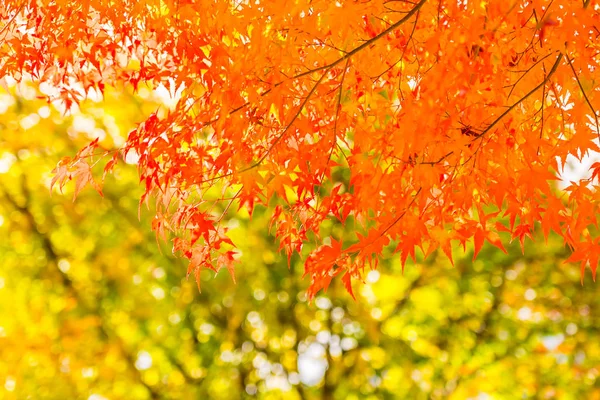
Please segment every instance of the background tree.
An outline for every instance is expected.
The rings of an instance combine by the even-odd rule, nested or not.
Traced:
[[[40,83],[43,94],[70,110],[88,95],[102,93],[108,85],[138,88],[165,86],[178,101],[169,108],[158,109],[132,130],[123,145],[100,137],[74,156],[65,156],[56,169],[56,181],[61,187],[70,179],[76,179],[76,192],[93,180],[90,167],[96,155],[111,155],[105,170],[110,171],[121,156],[136,159],[145,189],[140,200],[157,203],[152,226],[160,238],[175,232],[174,249],[190,259],[189,272],[199,278],[203,268],[232,270],[241,244],[231,241],[224,217],[240,208],[251,214],[259,204],[272,210],[270,224],[289,260],[294,251],[304,255],[310,298],[339,275],[350,292],[352,278],[359,278],[366,265],[374,267],[388,247],[404,261],[420,249],[426,256],[439,247],[451,258],[452,244],[473,242],[477,254],[486,240],[501,248],[511,239],[523,243],[538,224],[546,238],[554,231],[573,252],[570,259],[595,272],[600,245],[596,227],[598,210],[597,176],[600,164],[594,164],[588,174],[558,193],[549,182],[557,179],[566,160],[600,150],[595,141],[600,134],[598,82],[600,5],[592,0],[483,1],[389,1],[269,0],[265,1],[173,0],[86,2],[67,0],[7,0],[0,7],[0,75],[18,81],[27,78]]]
[[[34,84],[23,83],[0,95],[0,384],[1,399],[174,399],[191,398],[236,399],[244,398],[277,399],[486,398],[522,398],[593,399],[599,397],[598,298],[594,284],[581,285],[579,270],[560,266],[569,253],[558,236],[550,234],[547,245],[531,246],[524,256],[516,242],[507,248],[507,255],[490,245],[483,246],[479,259],[472,263],[473,245],[457,252],[454,268],[441,252],[407,266],[403,276],[400,258],[386,258],[382,269],[367,274],[354,302],[337,279],[309,305],[306,290],[309,283],[302,280],[304,261],[295,254],[289,263],[268,233],[269,211],[258,205],[251,220],[246,213],[232,211],[224,222],[247,260],[237,273],[237,286],[223,273],[207,284],[214,274],[205,269],[200,275],[204,290],[199,294],[193,279],[182,279],[186,267],[180,259],[169,257],[166,245],[157,246],[151,230],[151,213],[142,212],[138,221],[138,200],[141,192],[135,167],[119,163],[104,190],[103,201],[91,191],[83,191],[76,203],[68,196],[49,196],[50,168],[95,136],[118,142],[119,137],[156,108],[161,91],[140,90],[138,94],[108,89],[103,102],[85,101],[76,115],[65,117],[38,97]]]

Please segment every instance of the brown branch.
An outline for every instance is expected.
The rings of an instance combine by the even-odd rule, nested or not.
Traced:
[[[272,88],[269,89],[260,95],[262,97],[268,94],[275,88],[289,81],[292,81],[319,71],[325,70],[329,70],[344,61],[347,60],[360,51],[392,32],[412,17],[428,0],[422,0],[401,19],[376,36],[366,41],[361,45],[346,53],[346,54],[335,61],[329,64],[311,69],[293,76],[283,81],[275,83]],[[250,105],[250,102],[246,102],[230,111],[227,115],[231,115],[245,108]],[[219,119],[215,118],[206,122],[203,126],[207,126],[212,124]],[[231,175],[233,174],[228,174],[207,180],[210,181]],[[254,168],[255,166],[248,167],[248,169]]]
[[[418,164],[423,165],[437,165],[455,152],[452,151],[446,154],[436,161],[423,161],[418,163]]]
[[[422,190],[422,187],[419,187],[419,188],[413,197],[411,201],[402,213],[381,233],[380,237],[387,233],[395,224],[399,222],[412,206],[416,200],[416,199]]]
[[[509,99],[512,93],[518,84],[525,76],[529,72],[538,64],[547,58],[552,54],[550,53],[540,59],[536,62],[530,67],[526,70],[524,72],[517,80],[512,86],[512,87],[507,96],[507,99]]]
[[[551,69],[542,82],[510,106],[478,135],[473,141],[481,138],[487,134],[491,129],[515,108],[524,101],[536,92],[541,88],[544,87],[551,77],[556,71],[560,65],[563,57],[563,53],[560,53],[556,60]]]
[[[24,2],[15,10],[15,13],[2,29],[0,31],[0,35],[3,34],[6,29],[13,23],[16,18],[20,13],[25,6],[26,5],[26,1],[22,1]]]
[[[548,74],[547,73],[542,82],[510,106],[488,126],[485,129],[475,136],[472,142],[476,140],[481,139],[498,123],[515,108],[541,88],[545,88],[545,86],[552,76],[557,70],[563,58],[564,54],[560,53]],[[454,153],[454,151],[451,151],[446,154],[436,161],[425,161],[419,162],[419,164],[428,165],[436,165]],[[482,141],[475,151],[461,166],[469,162],[476,154],[482,146]]]
[[[335,61],[329,64],[309,70],[294,76],[290,79],[296,79],[321,70],[329,69],[348,59],[365,48],[373,44],[373,43],[386,36],[411,18],[428,0],[422,0],[401,19],[374,37],[366,41]]]
[[[231,176],[235,173],[242,173],[253,169],[262,164],[262,163],[274,148],[290,129],[294,123],[300,115],[306,105],[322,81],[329,71],[328,68],[321,76],[317,82],[313,86],[294,115],[291,120],[286,126],[283,131],[279,134],[273,143],[268,147],[267,151],[263,154],[259,160],[247,167],[240,170],[236,172],[230,172],[223,174],[204,180],[199,183],[205,183],[220,179],[226,177]]]
[[[539,139],[541,140],[543,136],[544,122],[544,107],[546,99],[546,86],[545,84],[542,90],[543,90],[542,96],[541,113],[541,123]],[[540,147],[538,144],[537,154],[539,155],[540,151]],[[545,73],[545,68],[544,71]]]
[[[423,271],[421,271],[420,275],[412,281],[405,291],[402,297],[394,306],[394,308],[390,315],[397,315],[401,312],[403,308],[410,298],[411,294],[418,288],[422,286],[425,280]]]
[[[419,13],[418,11],[413,26],[413,27],[402,52],[402,54],[398,60],[385,70],[381,73],[372,79],[375,81],[389,71],[395,66],[402,61],[405,55],[408,44],[413,38],[415,32],[419,17]],[[402,75],[400,77],[402,80]]]
[[[363,249],[367,246],[374,243],[382,237],[396,224],[400,221],[412,206],[416,200],[418,196],[422,190],[421,186],[417,191],[413,197],[411,201],[406,207],[402,213],[391,223],[374,239],[365,245],[360,249],[348,254],[357,254]]]
[[[304,99],[302,103],[299,107],[296,113],[292,118],[285,128],[267,150],[265,154],[255,163],[249,167],[238,172],[244,172],[248,170],[256,167],[260,165],[266,158],[272,150],[285,135],[289,130],[300,115],[307,103],[332,67],[326,69],[317,82],[313,86],[310,91]]]
[[[316,89],[330,70],[337,65],[344,61],[348,60],[354,55],[392,32],[412,17],[428,0],[422,0],[401,19],[376,36],[366,41],[332,63],[306,71],[274,84],[273,88],[270,88],[260,95],[262,97],[271,92],[274,88],[279,86],[288,81],[293,80],[321,71],[325,71],[313,87],[302,103],[297,112],[284,130],[269,147],[264,155],[258,161],[251,165],[236,172],[229,172],[210,178],[204,180],[198,183],[201,184],[211,182],[226,177],[231,176],[235,173],[242,173],[255,168],[263,162],[272,150],[285,135],[299,116],[310,98]],[[247,102],[242,105],[235,108],[228,113],[229,116],[247,107],[251,102]],[[204,126],[210,125],[218,120],[217,118],[205,122]]]
[[[484,339],[489,335],[491,330],[490,327],[494,315],[496,314],[501,303],[501,296],[503,295],[506,279],[503,279],[501,284],[493,294],[494,299],[492,304],[488,310],[484,314],[479,327],[475,334],[475,341],[474,345],[470,350],[471,356],[477,354],[480,346],[484,343]],[[464,380],[469,379],[472,375],[459,374],[452,379],[455,384],[454,389],[445,394],[448,395],[455,391],[459,384]],[[519,346],[522,342],[518,342]]]

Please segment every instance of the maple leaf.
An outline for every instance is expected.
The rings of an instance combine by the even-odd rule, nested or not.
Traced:
[[[588,241],[580,244],[576,250],[565,261],[565,263],[574,262],[580,262],[581,274],[581,282],[583,285],[583,279],[585,274],[585,270],[586,266],[590,266],[592,273],[593,279],[595,282],[597,268],[600,255],[600,245],[597,239],[592,242]]]
[[[435,245],[440,247],[444,253],[448,258],[453,265],[454,265],[453,261],[451,245],[451,241],[453,238],[453,234],[442,228],[438,227],[433,227],[430,232],[431,234],[431,238],[435,241]]]
[[[525,251],[524,246],[524,241],[525,237],[527,237],[532,238],[531,231],[532,227],[528,224],[523,224],[518,226],[515,230],[513,234],[513,239],[518,237],[523,254],[524,254]]]
[[[205,213],[198,212],[194,212],[186,225],[192,234],[190,243],[193,245],[201,238],[204,238],[205,242],[209,241],[211,231],[215,231],[214,221]]]
[[[421,237],[415,236],[409,236],[403,235],[400,239],[395,251],[396,252],[400,251],[401,255],[401,259],[402,269],[404,271],[405,264],[409,255],[415,263],[416,261],[415,249],[417,246],[421,247]]]
[[[84,23],[70,14],[81,7],[76,0],[62,0],[49,19],[46,7],[23,7],[18,0],[6,0],[8,10],[22,10],[4,25],[7,45],[0,48],[1,76],[19,81],[26,77],[55,90],[47,97],[74,111],[92,87],[166,87],[181,98],[166,110],[157,110],[130,132],[122,149],[124,155],[136,154],[140,181],[145,188],[139,205],[155,197],[157,220],[152,224],[160,239],[171,232],[179,234],[189,243],[173,242],[179,253],[191,260],[192,270],[231,268],[233,246],[219,227],[229,213],[211,215],[225,202],[251,213],[258,205],[273,211],[270,225],[290,264],[292,254],[310,246],[310,255],[304,262],[311,280],[310,293],[327,288],[333,278],[343,272],[344,283],[359,275],[348,267],[375,266],[388,255],[387,246],[394,240],[403,266],[419,246],[426,256],[440,248],[452,262],[452,242],[474,242],[474,257],[480,256],[485,240],[504,251],[501,232],[507,232],[523,246],[526,237],[534,238],[536,222],[547,239],[551,230],[561,236],[579,258],[598,235],[596,227],[600,197],[590,183],[600,178],[600,163],[592,164],[590,179],[571,179],[568,202],[563,202],[563,190],[554,184],[569,155],[580,159],[598,148],[598,103],[594,74],[600,67],[592,2],[533,2],[509,10],[505,0],[488,0],[485,8],[476,2],[348,2],[341,8],[332,3],[316,8],[313,0],[297,0],[283,8],[281,2],[245,2],[232,14],[224,11],[230,4],[215,2],[208,12],[204,3],[188,1],[178,7],[178,22],[202,20],[192,36],[186,23],[173,24],[173,15],[145,7],[133,7],[134,1],[89,2],[85,9],[94,23]],[[97,138],[73,157],[58,162],[50,188],[75,179],[75,197],[88,183],[102,193],[92,174],[93,158],[100,146]],[[323,237],[338,236],[340,228],[359,232],[357,242],[343,250],[337,241],[321,248],[313,243]],[[511,27],[512,42],[498,35],[498,27]],[[104,169],[104,176],[114,168],[117,150]],[[118,33],[108,34],[105,27],[120,27]],[[515,42],[530,43],[515,50]],[[485,215],[482,210],[493,209],[498,213]],[[499,219],[506,215],[508,227]]]
[[[71,177],[75,179],[75,189],[73,197],[73,202],[81,191],[87,184],[91,184],[94,189],[103,197],[103,194],[100,185],[93,179],[91,167],[86,161],[79,160],[75,165],[74,170]]]
[[[207,267],[208,263],[209,251],[209,247],[205,246],[197,246],[191,247],[186,253],[188,254],[189,262],[187,273],[188,278],[191,273],[193,273],[199,291],[201,291],[201,273],[203,267]]]
[[[507,252],[503,245],[500,237],[498,233],[493,231],[488,231],[486,236],[486,240],[501,250],[505,253],[507,253]]]
[[[346,272],[342,278],[342,283],[343,281],[344,286],[353,299],[356,300],[356,298],[353,292],[351,278],[351,274],[348,272]]]
[[[592,175],[590,179],[592,181],[597,178],[599,178],[600,181],[600,162],[595,162],[590,166],[590,170],[592,170]]]
[[[81,159],[77,159],[73,160],[68,157],[63,157],[60,161],[55,169],[53,170],[54,176],[50,184],[50,189],[52,189],[57,182],[61,191],[67,182],[73,179],[75,180],[75,188],[73,197],[73,201],[75,201],[78,195],[85,186],[89,184],[102,196],[103,195],[101,187],[92,176],[91,166],[85,161]]]
[[[485,237],[485,233],[482,229],[478,229],[474,235],[473,237],[474,239],[474,250],[473,261],[475,260],[481,249],[484,243]]]
[[[228,251],[219,255],[217,260],[217,264],[219,268],[224,267],[227,269],[231,276],[234,283],[236,283],[234,264],[239,261],[236,257],[237,253],[234,251]]]
[[[539,23],[537,29],[538,27],[539,32],[540,46],[543,46],[545,36],[545,32],[548,27],[553,26],[557,26],[560,24],[556,20],[549,16],[547,16],[544,20]]]
[[[157,244],[159,244],[159,238],[163,240],[167,240],[167,232],[169,228],[169,224],[167,219],[162,212],[158,212],[155,216],[152,221],[152,229],[155,231],[156,235]]]
[[[71,162],[71,157],[63,157],[59,162],[56,168],[52,172],[54,175],[51,181],[50,186],[50,191],[57,182],[59,184],[59,188],[61,192],[64,186],[68,181],[72,179],[72,175],[71,175],[69,166]]]

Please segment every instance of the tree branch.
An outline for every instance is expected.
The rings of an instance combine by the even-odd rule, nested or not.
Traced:
[[[561,62],[564,55],[563,53],[560,53],[556,60],[551,69],[542,82],[510,106],[478,135],[472,140],[474,141],[483,137],[501,120],[515,108],[524,101],[536,92],[541,88],[544,87],[549,80],[559,67]]]
[[[412,17],[428,0],[422,0],[401,19],[374,37],[366,41],[335,61],[329,64],[309,70],[294,76],[290,79],[296,79],[321,70],[329,69],[350,58],[354,55],[392,32]]]
[[[262,97],[270,93],[275,88],[282,85],[284,82],[292,81],[319,71],[325,70],[329,70],[344,61],[349,59],[354,55],[390,33],[407,21],[428,1],[426,0],[422,0],[401,19],[376,36],[366,41],[361,45],[346,53],[346,54],[335,61],[329,64],[311,69],[293,76],[285,80],[275,83],[272,88],[259,95]],[[231,115],[245,108],[250,105],[249,101],[229,111],[228,115]],[[210,125],[216,122],[218,117],[204,123],[204,127]],[[232,175],[233,174],[229,174],[208,180],[209,181]],[[254,168],[255,166],[248,167],[248,169]]]
[[[273,143],[268,147],[267,151],[263,154],[259,160],[247,167],[242,169],[235,172],[230,172],[223,174],[204,180],[199,183],[205,183],[217,180],[226,177],[231,176],[235,173],[242,173],[248,171],[257,167],[263,162],[273,149],[285,135],[290,129],[302,112],[304,108],[326,75],[329,70],[328,68],[321,76],[317,82],[313,86],[310,91],[304,99],[300,105],[297,111],[281,133],[277,137]]]

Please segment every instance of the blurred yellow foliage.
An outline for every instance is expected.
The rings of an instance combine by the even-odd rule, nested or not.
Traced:
[[[49,192],[50,173],[60,158],[71,155],[96,136],[107,151],[122,143],[126,134],[151,111],[165,112],[160,96],[150,88],[141,88],[136,96],[124,89],[107,89],[104,101],[86,101],[74,115],[61,115],[62,110],[36,98],[37,88],[23,83],[0,95],[0,382],[1,399],[235,399],[253,397],[264,399],[507,399],[522,398],[599,399],[598,383],[600,354],[596,317],[600,300],[590,279],[582,287],[578,271],[558,266],[567,255],[559,240],[551,237],[549,245],[531,248],[524,257],[516,244],[507,255],[485,245],[476,264],[471,263],[472,249],[462,256],[455,254],[456,268],[435,255],[425,263],[407,265],[403,274],[398,259],[383,263],[377,271],[366,271],[356,303],[337,282],[309,304],[306,299],[302,257],[294,256],[289,267],[268,232],[269,213],[259,207],[251,218],[229,209],[230,236],[244,254],[244,263],[237,268],[237,286],[224,274],[202,273],[203,291],[199,294],[193,281],[185,279],[186,265],[171,255],[167,243],[157,243],[150,227],[151,210],[138,213],[139,186],[135,166],[122,162],[108,179],[104,199],[86,189],[74,204],[70,199],[71,185],[65,188],[66,195]],[[346,228],[332,223],[331,229],[342,235],[353,235]]]

